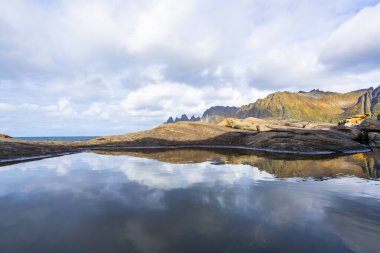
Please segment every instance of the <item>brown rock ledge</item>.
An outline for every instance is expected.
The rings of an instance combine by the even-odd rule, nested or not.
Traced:
[[[243,148],[266,151],[313,154],[318,153],[325,154],[349,152],[359,152],[370,151],[369,147],[358,142],[352,139],[352,131],[348,130],[318,128],[308,129],[289,128],[273,130],[262,132],[242,130],[200,122],[180,122],[176,123],[161,125],[150,130],[123,135],[101,137],[96,139],[78,142],[45,142],[23,141],[11,139],[0,139],[0,160],[43,155],[52,155],[67,152],[79,152],[85,149],[95,149],[104,148],[113,149],[143,147],[165,147],[172,146],[176,147],[197,146],[228,147]]]

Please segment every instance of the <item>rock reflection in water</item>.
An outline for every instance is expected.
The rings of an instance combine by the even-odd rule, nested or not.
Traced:
[[[178,164],[189,163],[200,163],[209,161],[215,164],[245,164],[250,165],[274,175],[278,178],[286,178],[297,177],[304,178],[311,177],[315,179],[331,178],[341,176],[354,176],[362,178],[378,178],[380,174],[380,152],[362,153],[349,155],[335,156],[308,156],[261,153],[243,150],[225,150],[192,149],[170,149],[164,150],[160,149],[150,150],[119,151],[105,150],[97,150],[93,152],[98,154],[120,156],[126,156],[141,157],[153,159],[163,162]]]

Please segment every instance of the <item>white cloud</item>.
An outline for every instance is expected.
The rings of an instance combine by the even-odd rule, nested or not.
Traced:
[[[130,157],[128,156],[106,156],[82,153],[83,154],[67,156],[39,161],[29,164],[30,167],[15,165],[11,168],[16,171],[19,170],[26,171],[33,170],[34,166],[39,166],[39,168],[47,168],[55,172],[59,175],[69,175],[70,172],[78,168],[73,165],[82,164],[82,169],[87,170],[102,171],[106,173],[118,173],[117,178],[134,182],[155,189],[166,190],[190,187],[195,184],[200,183],[210,186],[220,183],[230,185],[244,179],[248,179],[254,181],[271,181],[275,180],[275,176],[250,165],[215,165],[208,162],[193,164],[174,164],[164,163],[150,159]],[[7,167],[2,167],[3,171],[7,170]]]
[[[165,83],[154,84],[150,84],[134,91],[130,92],[127,97],[123,100],[122,104],[125,109],[129,111],[134,111],[143,110],[155,112],[156,110],[161,111],[174,107],[183,105],[192,106],[196,106],[201,100],[202,91],[187,85],[183,84],[164,82]]]
[[[92,124],[93,132],[106,133],[107,126],[110,134],[143,129],[161,123],[170,115],[191,114],[200,114],[211,105],[240,105],[251,102],[274,90],[306,90],[314,88],[342,91],[376,85],[380,77],[378,66],[378,6],[374,0],[301,1],[303,2],[264,0],[242,1],[159,0],[155,1],[101,0],[37,1],[18,0],[14,1],[0,1],[0,114],[3,129],[14,129],[13,133],[18,135],[25,124],[33,125],[33,130],[24,134],[43,135],[50,132],[50,126],[56,125],[63,129],[75,126],[84,131]],[[41,123],[35,124],[36,114],[25,114],[21,105],[33,106]],[[346,72],[356,66],[361,66],[361,72]]]
[[[380,3],[375,6],[364,8],[363,10],[336,29],[327,40],[321,55],[321,61],[326,64],[335,68],[346,70],[358,69],[359,70],[372,70],[377,69],[380,65]]]
[[[11,110],[15,107],[14,106],[9,104],[4,103],[0,103],[0,112],[3,112]]]
[[[177,1],[164,0],[160,1],[153,1],[137,15],[132,25],[131,34],[126,39],[126,46],[131,53],[141,53],[153,47],[158,46],[174,48],[181,46],[179,39],[173,31],[178,30],[188,15],[190,13],[195,1],[183,1],[179,2]]]
[[[213,185],[221,182],[230,185],[244,178],[257,181],[262,180],[274,180],[274,176],[266,172],[259,171],[258,168],[247,165],[235,165],[231,170],[231,166],[213,165],[209,163],[193,164],[177,164],[175,166],[150,160],[137,160],[138,165],[136,168],[134,163],[122,164],[117,167],[131,180],[148,187],[169,190],[167,189],[186,188],[197,183],[201,183],[209,185]],[[141,171],[141,166],[146,167]],[[212,173],[212,177],[208,176]],[[153,165],[147,165],[153,163]]]
[[[121,104],[128,114],[133,117],[144,118],[148,121],[153,118],[161,119],[165,119],[170,116],[179,116],[184,113],[188,115],[201,115],[206,108],[216,105],[233,105],[237,106],[267,95],[269,91],[260,91],[253,89],[244,95],[232,86],[225,85],[220,87],[208,86],[201,89],[181,83],[165,82],[160,83],[149,84],[133,91],[128,94]]]

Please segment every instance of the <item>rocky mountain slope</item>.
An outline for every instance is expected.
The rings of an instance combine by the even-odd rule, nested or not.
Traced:
[[[239,109],[239,107],[221,106],[213,106],[205,111],[202,116],[201,120],[207,122],[215,122],[213,123],[219,122],[225,118],[234,117],[236,117],[236,114]]]
[[[326,92],[318,90],[313,90],[309,92],[288,92],[286,91],[273,93],[262,99],[258,99],[256,102],[241,106],[240,108],[234,107],[228,107],[218,106],[207,109],[202,117],[202,121],[213,122],[219,122],[227,117],[240,118],[254,117],[259,118],[267,118],[271,117],[280,118],[291,118],[301,120],[328,122],[336,123],[340,120],[358,114],[370,113],[375,118],[380,111],[380,86],[375,89],[371,88],[354,91],[346,93],[330,92]]]

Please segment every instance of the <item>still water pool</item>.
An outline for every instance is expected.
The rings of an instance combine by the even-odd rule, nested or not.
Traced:
[[[282,157],[235,151],[189,150],[160,150],[126,152],[98,151],[94,153],[83,153],[0,167],[0,252],[92,252],[295,252],[380,252],[380,164],[379,153],[359,154],[341,157],[312,158],[308,157]]]

